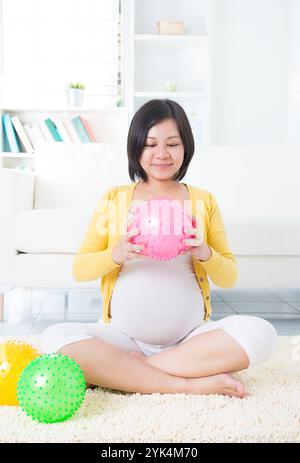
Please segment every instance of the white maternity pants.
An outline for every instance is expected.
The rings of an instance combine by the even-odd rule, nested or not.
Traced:
[[[144,343],[129,336],[112,321],[106,325],[101,319],[96,323],[74,323],[72,322],[56,324],[49,327],[40,334],[27,337],[27,340],[37,347],[43,353],[51,353],[56,352],[66,345],[75,342],[91,338],[97,338],[112,344],[117,347],[126,352],[135,351],[141,352],[148,356],[167,350],[187,340],[196,335],[216,329],[222,329],[234,338],[246,352],[250,362],[249,367],[263,362],[268,358],[272,351],[276,340],[277,332],[271,323],[264,319],[256,316],[240,315],[231,315],[216,321],[209,320],[200,324],[187,335],[172,345],[153,345]],[[147,326],[141,326],[141,332],[147,330]]]

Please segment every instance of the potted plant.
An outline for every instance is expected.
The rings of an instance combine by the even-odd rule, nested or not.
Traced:
[[[71,106],[82,106],[84,93],[85,85],[85,84],[77,82],[74,83],[72,82],[68,84],[67,89],[67,95],[68,105]]]

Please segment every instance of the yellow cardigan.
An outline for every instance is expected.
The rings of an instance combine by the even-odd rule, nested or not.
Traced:
[[[111,254],[114,247],[119,241],[126,228],[127,215],[130,207],[135,187],[138,182],[134,182],[128,185],[120,185],[107,190],[100,199],[94,211],[81,245],[75,256],[73,263],[73,277],[78,281],[89,281],[101,278],[101,292],[103,300],[102,318],[105,323],[110,323],[111,318],[110,309],[110,299],[122,264],[119,265],[112,260]],[[237,265],[236,260],[229,247],[223,221],[215,196],[207,190],[185,184],[188,189],[192,208],[192,214],[200,219],[204,242],[210,247],[212,254],[210,258],[204,262],[198,260],[193,256],[193,266],[202,295],[205,308],[204,320],[210,319],[211,311],[209,276],[212,282],[219,287],[228,288],[233,287],[237,279]]]

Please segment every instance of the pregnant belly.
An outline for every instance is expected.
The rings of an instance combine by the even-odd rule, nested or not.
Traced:
[[[200,289],[193,275],[187,275],[183,278],[177,275],[153,275],[145,281],[145,275],[139,277],[136,271],[131,277],[130,272],[124,278],[119,276],[113,292],[110,304],[112,322],[131,337],[147,344],[163,346],[173,344],[183,338],[191,331],[203,322],[203,301]]]

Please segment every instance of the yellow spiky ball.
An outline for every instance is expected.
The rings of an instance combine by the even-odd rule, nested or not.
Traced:
[[[17,392],[17,385],[20,375],[25,367],[33,360],[41,355],[39,351],[31,345],[25,342],[16,340],[9,340],[0,343],[0,405],[11,405],[15,406],[18,405]]]

